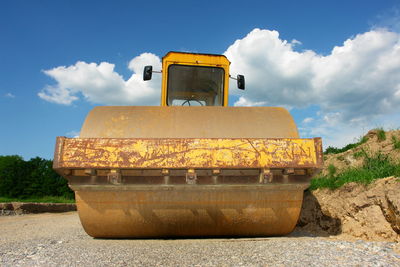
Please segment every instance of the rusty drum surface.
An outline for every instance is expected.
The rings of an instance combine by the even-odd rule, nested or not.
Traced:
[[[127,188],[114,191],[110,190],[104,191],[100,188],[91,191],[77,188],[76,195],[77,206],[82,224],[86,232],[93,237],[117,237],[122,238],[126,237],[145,238],[153,237],[216,236],[262,236],[283,235],[291,232],[295,227],[301,208],[304,187],[298,186],[223,186],[184,186],[162,187],[158,186],[150,187],[137,187],[133,190]]]

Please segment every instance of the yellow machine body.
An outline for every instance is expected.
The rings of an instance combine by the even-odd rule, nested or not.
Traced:
[[[54,169],[68,179],[70,187],[75,191],[77,207],[82,224],[87,233],[94,237],[133,237],[226,236],[266,236],[287,234],[293,230],[298,219],[302,203],[303,190],[308,187],[310,178],[322,168],[322,146],[320,138],[300,139],[296,126],[288,111],[282,108],[266,107],[228,107],[229,62],[225,56],[170,52],[163,58],[161,107],[121,106],[95,107],[88,115],[82,127],[79,138],[57,137],[54,162]],[[170,106],[176,102],[181,106]],[[180,88],[175,92],[170,88]],[[185,106],[194,104],[200,106]]]

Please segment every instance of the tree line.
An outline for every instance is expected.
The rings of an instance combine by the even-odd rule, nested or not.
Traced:
[[[55,172],[52,168],[52,161],[37,157],[31,159],[26,161],[21,157],[17,155],[13,155],[11,156],[0,156],[0,197],[19,198],[21,199],[30,198],[51,196],[64,197],[70,199],[74,198],[73,191],[68,187],[67,180]]]

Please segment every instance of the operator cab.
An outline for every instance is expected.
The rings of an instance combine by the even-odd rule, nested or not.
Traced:
[[[233,78],[229,74],[229,62],[226,57],[222,55],[196,54],[176,52],[169,52],[163,59],[162,84],[162,89],[161,106],[228,106],[228,92],[229,78]],[[143,80],[150,80],[153,72],[161,72],[159,71],[153,71],[152,66],[144,67]],[[233,79],[237,80],[239,90],[244,88],[244,75],[239,75]]]

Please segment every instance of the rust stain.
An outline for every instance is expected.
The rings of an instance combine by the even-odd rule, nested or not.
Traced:
[[[320,139],[216,139],[138,139],[96,138],[72,138],[58,137],[55,155],[55,168],[142,168],[146,169],[157,168],[262,168],[267,167],[271,168],[278,167],[282,168],[297,167],[310,167],[319,168],[322,163],[322,145]]]

